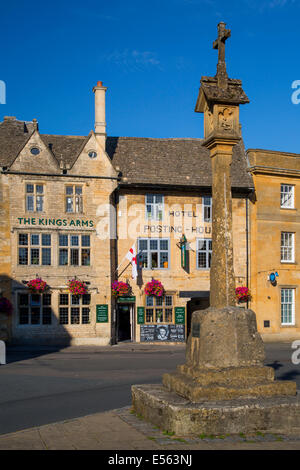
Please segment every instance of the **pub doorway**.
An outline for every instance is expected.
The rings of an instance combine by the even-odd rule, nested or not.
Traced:
[[[187,338],[188,338],[191,328],[192,315],[194,311],[201,310],[203,310],[209,307],[209,297],[202,297],[200,298],[193,298],[189,301],[187,303]]]
[[[134,317],[134,304],[117,304],[117,313],[116,317],[117,329],[117,342],[126,341],[133,341],[134,337],[134,333],[133,329],[134,323],[133,321]]]

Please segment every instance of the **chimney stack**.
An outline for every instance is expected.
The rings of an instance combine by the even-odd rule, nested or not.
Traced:
[[[105,112],[105,93],[108,88],[104,87],[101,81],[98,81],[96,86],[92,89],[95,95],[95,133],[103,147],[105,148],[106,131]]]

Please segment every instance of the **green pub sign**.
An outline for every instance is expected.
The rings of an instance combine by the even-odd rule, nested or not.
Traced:
[[[185,324],[185,307],[175,307],[175,324]]]
[[[137,307],[137,323],[140,324],[144,324],[145,322],[145,308],[143,307]]]
[[[108,321],[108,304],[99,304],[97,305],[96,306],[96,322],[99,323],[107,323]]]

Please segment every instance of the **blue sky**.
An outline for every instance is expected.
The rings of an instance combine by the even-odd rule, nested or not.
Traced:
[[[117,0],[53,1],[49,2],[17,0],[1,4],[1,46],[0,79],[6,83],[6,104],[0,104],[0,117],[11,115],[23,120],[38,119],[41,133],[85,135],[94,127],[94,96],[91,90],[99,79],[108,89],[106,96],[107,132],[110,136],[165,137],[203,137],[203,116],[194,112],[201,75],[215,75],[218,54],[212,47],[212,41],[217,38],[217,22],[224,21],[231,30],[231,35],[226,44],[226,60],[229,77],[241,79],[251,104],[242,106],[240,115],[246,148],[263,148],[300,153],[300,105],[291,104],[292,82],[300,79],[299,48],[300,0]]]

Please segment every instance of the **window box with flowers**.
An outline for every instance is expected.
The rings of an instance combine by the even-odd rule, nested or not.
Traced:
[[[244,303],[251,300],[251,296],[250,291],[248,287],[240,286],[235,289],[236,298],[238,303]]]
[[[45,281],[40,278],[30,280],[27,284],[27,286],[31,293],[36,294],[41,294],[43,293],[49,289],[49,287]]]
[[[111,286],[112,290],[112,295],[115,297],[121,297],[130,295],[131,291],[131,288],[129,284],[125,282],[119,281],[114,281]]]

